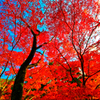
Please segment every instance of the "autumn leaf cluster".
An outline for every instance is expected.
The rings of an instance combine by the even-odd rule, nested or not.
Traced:
[[[100,100],[100,58],[99,60],[100,54],[100,17],[100,0],[53,0],[55,1],[49,0],[2,0],[0,4],[1,5],[0,10],[0,100],[11,100],[13,97],[13,92],[17,89],[19,89],[19,85],[16,85],[17,83],[21,85],[23,91],[21,96],[22,100]],[[17,75],[20,75],[22,70],[22,77],[21,75],[23,81],[17,81],[20,80],[22,79]]]

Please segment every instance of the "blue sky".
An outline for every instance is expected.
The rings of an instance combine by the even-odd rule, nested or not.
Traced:
[[[45,10],[44,10],[44,6],[46,5],[42,2],[42,0],[39,0],[40,3],[40,6],[37,7],[41,8],[41,10],[44,14]],[[41,26],[39,25],[37,26],[37,29],[39,29],[40,31],[43,31],[44,30],[44,31],[47,30],[47,28],[46,25]],[[9,32],[11,37],[14,37],[14,33],[10,30],[7,31]],[[21,52],[23,50],[18,48],[18,47],[15,48],[14,51]],[[3,1],[5,1],[5,0],[0,0],[0,3],[1,5],[0,6],[1,9],[3,5]],[[26,17],[29,16],[29,13],[26,12],[24,12],[25,13],[25,16],[24,17]],[[12,46],[11,46],[8,44],[8,48],[9,50],[12,50]],[[8,77],[3,74],[2,77],[0,77],[6,79]],[[9,25],[9,29],[12,29],[15,26]],[[12,75],[11,76],[9,76],[9,79],[12,79],[13,76]],[[40,52],[43,52],[43,51],[41,51],[40,49],[36,50]],[[9,68],[6,68],[6,71],[9,71]],[[0,10],[0,12],[2,12],[2,10]],[[41,23],[43,19],[41,20]],[[18,20],[17,21],[18,22]],[[30,5],[31,6],[31,5]],[[30,11],[31,12],[31,11]],[[13,38],[12,38],[13,39]],[[13,41],[13,40],[12,40]],[[46,55],[45,55],[46,56]]]

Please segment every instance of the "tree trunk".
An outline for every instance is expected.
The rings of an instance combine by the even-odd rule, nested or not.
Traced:
[[[21,100],[23,91],[23,85],[26,72],[27,67],[31,61],[34,56],[36,49],[36,44],[37,40],[36,42],[36,36],[31,28],[31,31],[34,37],[32,38],[34,38],[33,42],[32,49],[28,57],[21,66],[19,70],[17,75],[16,76],[16,77],[13,88],[11,96],[11,100]]]

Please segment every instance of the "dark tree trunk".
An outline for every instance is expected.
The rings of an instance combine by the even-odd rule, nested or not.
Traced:
[[[17,75],[16,76],[16,77],[13,88],[11,96],[11,100],[21,100],[23,91],[23,85],[26,72],[27,67],[31,61],[34,56],[36,49],[36,44],[37,40],[36,42],[36,36],[33,31],[34,30],[30,29],[33,35],[33,39],[34,37],[32,48],[30,53],[28,57],[21,66],[19,70]],[[28,25],[28,27],[29,27],[29,26]]]
[[[85,86],[85,81],[84,68],[84,60],[82,54],[81,56],[81,61],[80,59],[81,63],[82,73],[83,82],[83,86]]]

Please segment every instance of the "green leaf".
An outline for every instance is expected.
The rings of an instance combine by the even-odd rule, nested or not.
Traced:
[[[12,85],[11,90],[13,90],[13,86]]]
[[[53,65],[54,62],[49,62],[49,65]]]
[[[41,88],[39,89],[41,92],[46,85],[42,84],[41,83]]]
[[[35,91],[37,90],[34,88],[30,90]]]
[[[52,80],[50,80],[46,83],[48,84],[51,83]]]
[[[79,83],[83,83],[77,78],[74,78],[71,82],[71,83],[75,83],[75,82]]]
[[[41,98],[47,94],[43,93],[41,96]]]
[[[26,100],[29,96],[30,95],[27,95],[24,100]]]
[[[79,75],[82,73],[78,72],[75,74]]]

